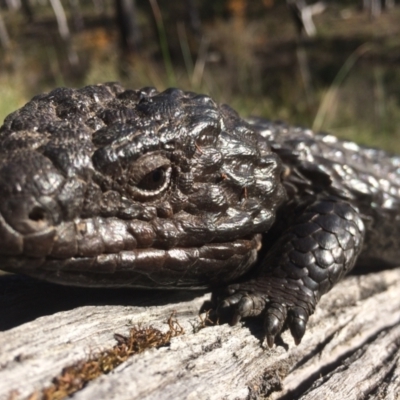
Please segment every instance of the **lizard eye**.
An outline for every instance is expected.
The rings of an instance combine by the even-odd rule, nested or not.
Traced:
[[[137,188],[143,190],[153,192],[162,189],[165,184],[170,177],[171,168],[166,166],[162,166],[155,169],[144,176],[136,185]]]
[[[153,197],[164,192],[169,187],[172,169],[171,167],[170,160],[159,154],[146,154],[139,158],[131,167],[129,173],[130,178],[129,181],[129,190],[134,197],[143,198]]]

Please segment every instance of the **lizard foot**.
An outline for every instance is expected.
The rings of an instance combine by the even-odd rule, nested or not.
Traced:
[[[233,314],[231,321],[232,325],[238,323],[242,317],[249,317],[262,315],[264,319],[264,326],[265,336],[269,347],[273,346],[276,336],[282,331],[289,328],[297,346],[305,333],[307,321],[314,310],[316,302],[313,292],[308,289],[299,281],[268,276],[257,280],[253,280],[243,283],[230,285],[227,289],[227,297],[220,301],[217,310],[218,315]]]

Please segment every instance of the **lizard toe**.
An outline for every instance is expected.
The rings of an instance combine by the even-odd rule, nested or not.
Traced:
[[[294,307],[290,309],[288,319],[288,325],[291,333],[294,339],[296,345],[300,344],[301,341],[305,333],[306,329],[306,325],[308,321],[309,316],[307,312],[303,308],[299,307]]]
[[[271,303],[269,307],[267,308],[264,319],[264,327],[265,337],[267,341],[268,347],[272,348],[275,341],[275,337],[282,331],[286,318],[287,310],[286,312],[286,307],[278,303]]]

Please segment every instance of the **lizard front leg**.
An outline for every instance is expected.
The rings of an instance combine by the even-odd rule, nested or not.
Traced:
[[[305,332],[307,322],[321,296],[329,291],[354,265],[362,246],[365,230],[363,222],[357,209],[346,201],[335,197],[315,198],[308,206],[298,206],[290,217],[288,227],[284,229],[258,267],[256,277],[245,282],[228,286],[228,296],[220,302],[217,311],[220,315],[228,310],[233,310],[232,324],[236,323],[243,317],[263,315],[265,333],[268,345],[272,347],[277,334],[289,327],[296,344],[299,344]]]

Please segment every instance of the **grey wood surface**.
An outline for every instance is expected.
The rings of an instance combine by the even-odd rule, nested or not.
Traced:
[[[174,310],[186,334],[172,339],[169,346],[150,350],[132,357],[113,371],[91,382],[82,390],[74,395],[74,399],[302,399],[400,399],[400,268],[362,276],[350,276],[320,300],[320,305],[309,323],[308,330],[300,346],[296,346],[286,331],[273,349],[265,348],[261,342],[262,332],[257,321],[250,321],[234,327],[224,324],[196,330],[199,325],[198,310],[210,295],[197,292],[171,292],[128,290],[99,290],[62,287],[11,275],[0,276],[0,399],[23,399],[34,391],[50,385],[52,378],[59,374],[63,367],[86,358],[92,353],[115,345],[114,333],[127,334],[130,326],[140,323],[164,330],[169,329],[165,322]]]

